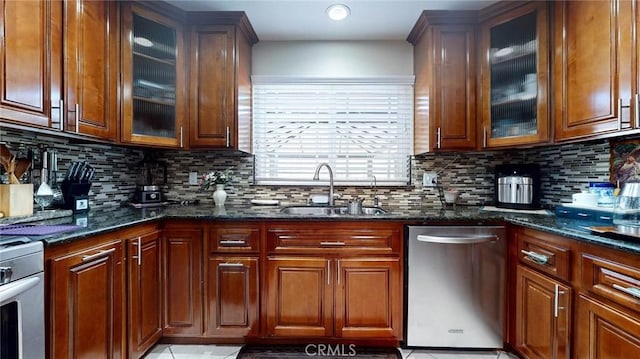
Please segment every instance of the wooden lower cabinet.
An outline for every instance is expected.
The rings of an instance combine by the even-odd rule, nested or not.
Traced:
[[[167,225],[163,230],[163,243],[162,252],[163,267],[162,276],[164,295],[163,336],[201,337],[203,333],[202,306],[202,250],[203,230],[201,225],[178,221]]]
[[[49,304],[49,358],[120,358],[126,356],[124,336],[125,298],[123,261],[124,263],[124,244],[122,240],[116,239],[82,248],[71,248],[71,252],[56,254],[47,260]]]
[[[637,358],[640,354],[640,318],[627,312],[616,309],[599,301],[592,299],[581,294],[577,299],[577,319],[576,324],[577,328],[575,339],[575,358],[586,359],[618,359]]]
[[[337,262],[335,300],[335,336],[346,338],[401,338],[400,324],[396,322],[402,317],[401,288],[402,281],[399,258],[363,257],[365,258],[339,258]]]
[[[281,257],[268,257],[267,262],[267,307],[266,318],[268,335],[283,337],[322,337],[332,335],[333,331],[333,276],[330,269],[331,263],[329,259],[323,258],[283,256]]]
[[[162,335],[162,263],[160,235],[160,231],[155,231],[127,240],[128,302],[128,348],[129,358],[139,358],[157,342]]]
[[[275,256],[267,258],[267,330],[269,336],[280,337],[332,337],[370,339],[375,338],[401,338],[401,326],[400,319],[402,315],[401,290],[401,275],[399,258],[373,257],[362,257],[348,258],[332,256],[322,257]]]
[[[259,276],[259,257],[237,257],[225,255],[209,257],[207,265],[207,293],[205,299],[205,336],[232,338],[255,337],[259,335]]]
[[[515,348],[527,358],[569,358],[570,338],[570,314],[571,290],[568,286],[549,277],[538,273],[522,265],[517,265],[515,337],[516,339]]]

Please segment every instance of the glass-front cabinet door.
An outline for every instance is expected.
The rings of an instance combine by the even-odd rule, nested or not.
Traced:
[[[123,116],[121,142],[169,147],[183,147],[183,123],[184,99],[183,32],[182,27],[178,22],[135,4],[123,3],[123,88]]]
[[[548,30],[547,6],[545,2],[533,2],[487,19],[482,26],[482,122],[481,133],[483,137],[481,143],[483,148],[512,146],[544,143],[550,141],[548,105]]]

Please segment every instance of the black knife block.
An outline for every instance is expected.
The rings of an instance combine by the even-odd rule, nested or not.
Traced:
[[[86,196],[88,195],[91,185],[91,183],[72,183],[67,180],[63,180],[61,184],[61,188],[64,200],[64,209],[74,209],[74,203],[77,197]]]

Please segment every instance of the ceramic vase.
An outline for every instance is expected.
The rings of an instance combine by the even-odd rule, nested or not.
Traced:
[[[227,197],[227,193],[224,189],[225,184],[215,184],[216,188],[214,192],[213,193],[213,199],[216,206],[224,206]]]

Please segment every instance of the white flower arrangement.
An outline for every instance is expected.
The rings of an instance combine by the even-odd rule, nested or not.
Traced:
[[[213,171],[203,175],[200,189],[204,191],[209,189],[211,187],[220,184],[227,184],[231,182],[233,178],[233,172],[229,169],[221,171]]]

